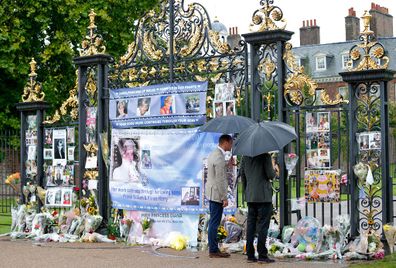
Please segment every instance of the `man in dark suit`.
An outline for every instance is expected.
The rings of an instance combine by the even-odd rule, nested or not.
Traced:
[[[223,208],[228,206],[227,192],[228,188],[227,174],[226,170],[228,163],[225,159],[225,153],[231,150],[232,146],[232,137],[228,135],[222,135],[219,139],[218,147],[210,154],[207,161],[208,169],[207,181],[205,185],[205,195],[209,201],[210,219],[208,225],[208,233],[209,255],[210,258],[226,258],[231,255],[219,251],[217,238],[217,232],[223,213]]]
[[[272,214],[272,185],[270,180],[274,178],[276,174],[273,169],[271,157],[268,153],[266,153],[253,157],[244,156],[241,161],[240,174],[245,192],[246,200],[248,205],[247,234],[246,251],[247,249],[248,262],[258,262],[267,263],[274,262],[274,260],[268,258],[268,251],[265,245],[271,216]],[[256,228],[256,222],[257,224],[258,240],[257,249],[259,257],[257,260],[255,257],[255,250],[253,244]]]

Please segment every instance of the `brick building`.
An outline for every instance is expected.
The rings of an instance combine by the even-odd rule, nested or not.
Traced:
[[[301,29],[300,27],[300,47],[292,48],[299,64],[304,66],[306,71],[318,84],[319,88],[324,88],[332,95],[340,92],[345,98],[347,95],[347,84],[343,82],[339,73],[347,70],[347,63],[349,60],[349,50],[355,44],[360,43],[358,39],[360,31],[360,19],[356,17],[356,13],[352,7],[345,18],[346,42],[341,42],[324,44],[320,44],[320,27],[316,24],[316,20],[304,21]],[[384,46],[390,60],[388,69],[396,70],[396,39],[393,35],[393,18],[389,13],[388,9],[372,3],[372,7],[369,13],[372,15],[371,28],[376,34],[380,43]],[[389,100],[396,103],[396,78],[389,82]]]

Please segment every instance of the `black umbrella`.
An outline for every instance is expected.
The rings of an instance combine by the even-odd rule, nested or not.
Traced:
[[[274,121],[264,121],[266,122],[257,123],[251,126],[241,133],[239,135],[234,144],[233,154],[249,156],[253,157],[267,152],[283,149],[282,148],[293,140],[297,138],[297,136],[294,128],[291,126],[282,122]]]
[[[228,116],[218,117],[211,120],[199,128],[200,131],[205,132],[225,133],[229,134],[234,133],[239,133],[245,130],[249,127],[255,124],[255,121],[249,118],[241,116],[235,115],[231,116]]]

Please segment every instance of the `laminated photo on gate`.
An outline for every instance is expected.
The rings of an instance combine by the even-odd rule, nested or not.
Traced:
[[[364,132],[358,133],[356,134],[358,145],[358,147],[360,151],[377,150],[381,150],[381,132],[379,131],[372,131],[370,132]]]
[[[308,202],[340,202],[340,180],[341,170],[306,170],[304,179],[305,187],[305,197]]]
[[[235,87],[234,83],[219,83],[215,85],[215,101],[229,101],[234,100],[234,95]]]
[[[45,199],[45,206],[48,207],[71,207],[72,205],[72,188],[68,187],[51,187],[46,190]]]

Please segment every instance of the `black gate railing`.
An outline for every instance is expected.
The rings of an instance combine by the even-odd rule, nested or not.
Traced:
[[[5,214],[9,213],[12,205],[14,205],[18,196],[16,192],[12,188],[5,184],[5,180],[9,174],[19,171],[19,134],[17,131],[9,130],[2,130],[0,133],[0,214]]]

